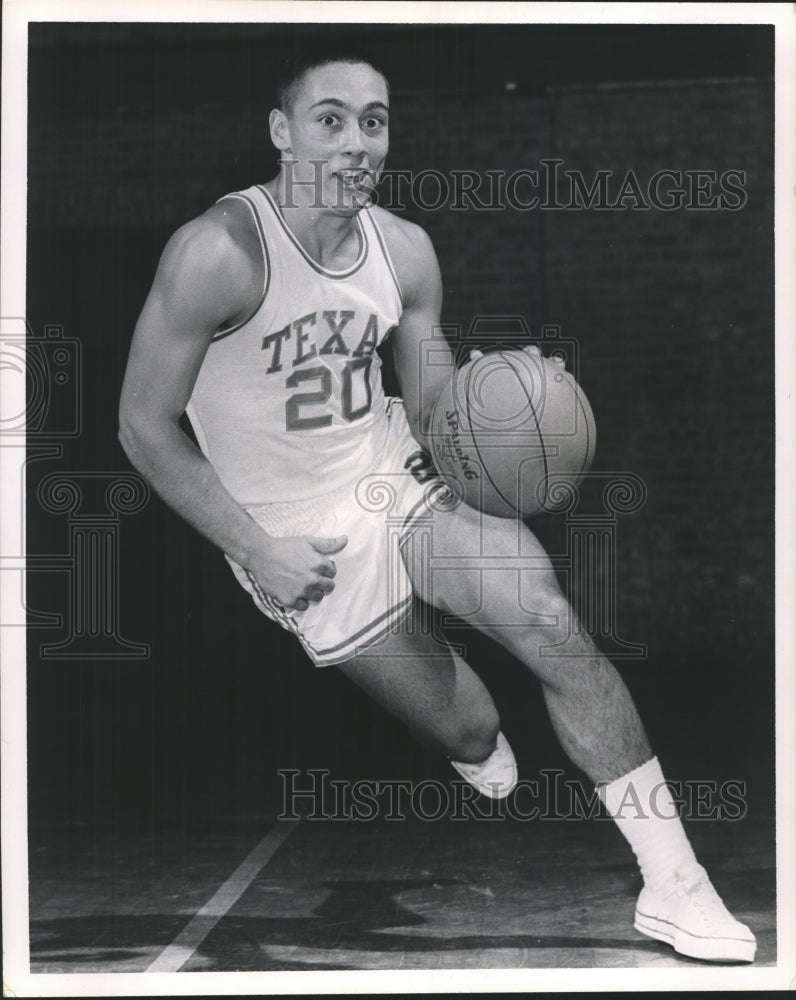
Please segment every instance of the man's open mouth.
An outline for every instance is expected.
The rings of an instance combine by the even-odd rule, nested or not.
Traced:
[[[371,190],[374,186],[374,178],[371,172],[363,169],[347,169],[334,172],[334,176],[340,179],[345,186],[361,190]]]

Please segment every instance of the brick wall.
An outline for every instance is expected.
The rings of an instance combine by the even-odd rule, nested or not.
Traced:
[[[744,171],[747,202],[738,210],[549,212],[545,218],[545,263],[549,293],[548,318],[583,343],[583,380],[597,413],[601,437],[597,464],[604,468],[630,469],[643,476],[650,490],[646,517],[654,526],[624,559],[629,577],[626,599],[641,615],[664,616],[675,644],[679,627],[689,623],[707,646],[722,641],[716,630],[738,637],[739,630],[770,620],[773,433],[773,225],[771,88],[765,83],[739,81],[558,91],[555,97],[554,154],[588,175],[601,168],[635,171],[642,181],[660,170]],[[660,588],[668,594],[664,606],[655,597]]]
[[[416,96],[398,105],[392,119],[390,167],[395,170],[425,171],[433,168],[447,177],[449,198],[439,210],[427,210],[416,204],[407,204],[406,216],[426,228],[432,236],[444,278],[446,321],[467,327],[477,314],[522,314],[532,324],[540,318],[544,288],[542,277],[542,220],[539,214],[512,207],[505,197],[503,181],[490,181],[489,170],[507,175],[537,168],[548,147],[548,111],[544,100],[508,94],[463,97],[459,94],[445,95],[441,100],[430,94]],[[455,172],[472,171],[479,177],[473,198],[463,196],[457,200],[465,209],[453,208],[464,183],[456,180]],[[425,199],[434,198],[439,188],[430,182],[419,189]],[[485,210],[474,209],[473,204],[495,206]]]

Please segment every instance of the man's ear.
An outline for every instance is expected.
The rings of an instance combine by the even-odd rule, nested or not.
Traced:
[[[291,143],[288,120],[284,113],[278,109],[274,109],[270,112],[269,119],[269,124],[271,139],[275,147],[284,152],[289,152]]]

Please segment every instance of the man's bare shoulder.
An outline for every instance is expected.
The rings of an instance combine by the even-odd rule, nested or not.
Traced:
[[[252,218],[245,204],[229,198],[223,202],[214,204],[201,215],[181,226],[173,235],[167,245],[167,253],[188,263],[215,269],[221,263],[241,267],[256,265],[261,254]]]
[[[430,238],[422,227],[408,220],[401,218],[377,205],[368,210],[373,213],[373,217],[383,235],[397,274],[401,288],[407,298],[413,298],[416,294],[439,280],[437,258]]]
[[[232,198],[212,206],[204,213],[180,227],[169,240],[163,253],[155,281],[155,288],[182,308],[191,299],[198,308],[203,303],[210,303],[214,320],[218,312],[220,323],[252,311],[259,297],[264,265],[255,226],[247,207]]]
[[[374,206],[369,210],[372,214],[387,242],[389,251],[393,257],[405,257],[416,260],[418,253],[426,259],[435,256],[432,244],[428,235],[422,227],[408,220],[402,218],[390,212],[379,206]]]

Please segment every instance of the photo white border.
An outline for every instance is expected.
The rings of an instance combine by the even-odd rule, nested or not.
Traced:
[[[209,22],[294,22],[547,23],[774,24],[776,32],[776,199],[777,599],[776,651],[778,963],[774,968],[737,967],[664,969],[458,970],[450,971],[71,974],[30,974],[29,963],[26,801],[25,629],[17,627],[0,628],[2,760],[2,835],[4,994],[12,996],[146,996],[450,992],[628,991],[698,989],[793,989],[796,964],[796,605],[794,601],[796,484],[795,320],[796,316],[796,183],[794,136],[796,117],[796,16],[792,3],[719,3],[408,3],[253,0],[8,0],[3,5],[2,96],[2,169],[0,318],[26,316],[26,216],[27,26],[30,21]],[[6,549],[2,525],[22,517],[20,483],[8,484],[8,449],[0,448],[0,480],[3,484],[0,553]],[[20,379],[9,380],[1,373],[5,412],[23,413],[25,402]],[[12,599],[6,589],[0,591],[0,622]]]

